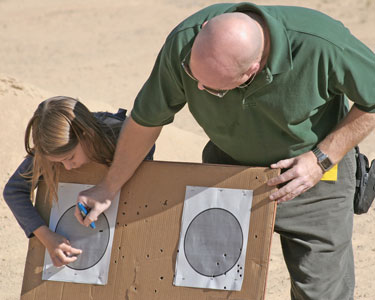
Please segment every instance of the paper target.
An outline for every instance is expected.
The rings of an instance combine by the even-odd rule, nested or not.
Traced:
[[[243,243],[243,236],[241,227],[235,216],[228,211],[220,208],[212,208],[202,212],[195,217],[189,225],[185,235],[184,246],[184,250],[186,258],[191,267],[198,273],[204,276],[213,277],[219,276],[225,274],[234,267],[241,255]],[[226,235],[230,232],[230,236]]]
[[[54,202],[51,211],[49,228],[53,231],[67,238],[73,248],[82,249],[82,253],[77,257],[77,260],[61,268],[54,267],[48,252],[46,250],[42,279],[47,280],[61,281],[92,284],[106,284],[108,279],[109,265],[118,206],[119,199],[119,195],[113,200],[109,209],[100,215],[95,223],[95,228],[87,227],[80,224],[76,219],[74,215],[76,204],[77,195],[81,191],[92,187],[92,185],[87,185],[64,183],[59,183],[58,190],[58,202]]]
[[[176,261],[176,271],[174,282],[175,286],[183,286],[230,290],[240,290],[242,285],[250,219],[252,199],[252,191],[231,189],[187,186],[184,204],[178,253]]]
[[[75,262],[68,264],[67,267],[77,270],[83,270],[91,268],[99,262],[104,255],[110,239],[110,230],[108,221],[105,214],[101,214],[96,222],[95,221],[96,228],[86,227],[83,226],[79,223],[74,215],[75,205],[66,210],[59,220],[56,226],[55,232],[63,236],[68,237],[72,247],[83,250],[82,251],[86,255],[80,255]]]

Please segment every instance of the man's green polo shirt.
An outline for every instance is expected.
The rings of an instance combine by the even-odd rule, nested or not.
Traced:
[[[375,54],[354,37],[342,24],[319,12],[299,7],[267,6],[258,6],[248,3],[239,4],[216,4],[203,9],[185,20],[171,32],[159,54],[151,75],[137,96],[131,115],[136,122],[144,126],[158,126],[172,123],[175,114],[187,103],[192,114],[200,125],[215,144],[234,159],[246,165],[268,165],[282,159],[296,156],[311,149],[330,132],[345,115],[347,107],[346,94],[362,111],[375,112]],[[247,88],[231,90],[221,99],[197,88],[197,83],[186,75],[180,63],[190,50],[194,40],[203,23],[217,15],[236,11],[252,11],[261,15],[265,20],[270,30],[271,48],[269,59],[265,68]]]

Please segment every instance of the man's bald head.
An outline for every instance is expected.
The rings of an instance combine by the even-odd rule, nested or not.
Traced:
[[[237,80],[246,72],[252,64],[258,63],[261,57],[263,45],[263,34],[261,28],[257,22],[244,13],[227,13],[215,17],[207,22],[195,39],[192,50],[190,62],[190,66],[196,78],[204,84],[213,88],[218,88],[217,83]],[[211,74],[216,75],[214,80],[206,77]]]

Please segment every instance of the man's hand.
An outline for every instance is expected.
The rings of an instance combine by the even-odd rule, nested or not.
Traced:
[[[75,215],[78,221],[85,226],[89,226],[90,222],[95,222],[100,214],[110,207],[112,201],[125,183],[132,177],[135,171],[142,162],[154,144],[162,129],[162,126],[154,127],[143,126],[138,124],[129,116],[125,121],[117,143],[116,150],[114,156],[113,162],[102,182],[96,186],[87,190],[81,192],[78,196],[77,201],[83,204],[90,211],[84,219],[81,215],[77,205],[75,211]]]
[[[76,206],[74,215],[81,224],[87,227],[93,222],[97,220],[99,215],[110,207],[112,201],[115,195],[114,195],[107,190],[103,184],[99,184],[89,189],[81,192],[80,192],[77,199],[77,202],[81,202],[84,206],[90,208],[90,210],[85,218],[83,218],[77,206]]]
[[[270,195],[270,199],[278,201],[279,203],[293,199],[317,184],[323,176],[323,172],[321,168],[317,163],[317,159],[313,153],[310,151],[296,157],[283,160],[271,165],[271,168],[289,169],[277,177],[270,179],[267,184],[270,186],[275,186],[281,184],[286,184],[275,192]]]
[[[71,246],[69,241],[63,236],[50,230],[47,226],[42,226],[37,229],[34,233],[46,248],[51,258],[52,262],[55,267],[60,267],[73,262],[77,260],[77,256],[81,254],[82,250],[74,248]]]

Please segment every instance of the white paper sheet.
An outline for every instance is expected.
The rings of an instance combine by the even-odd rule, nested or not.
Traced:
[[[252,202],[253,192],[251,190],[216,188],[210,187],[187,186],[186,190],[177,258],[175,272],[174,285],[192,287],[239,291],[242,286],[244,271]]]
[[[66,237],[74,248],[78,248],[83,250],[76,261],[61,268],[54,267],[47,250],[45,252],[45,258],[42,279],[47,280],[103,285],[107,284],[110,259],[117,213],[119,199],[119,195],[113,200],[109,209],[99,216],[98,220],[95,222],[96,228],[86,227],[80,224],[74,216],[74,212],[77,196],[80,191],[93,187],[88,185],[65,183],[59,183],[58,190],[58,203],[54,202],[51,211],[49,228],[54,231]]]

